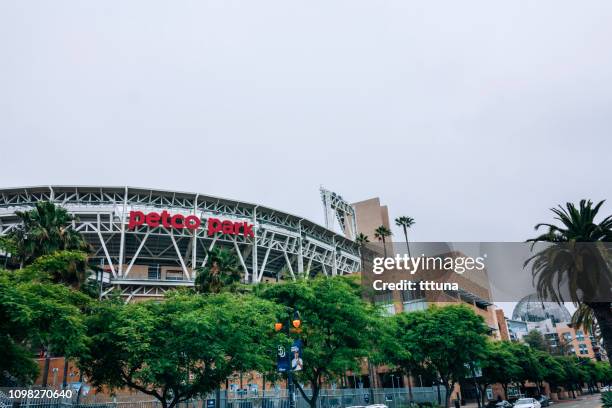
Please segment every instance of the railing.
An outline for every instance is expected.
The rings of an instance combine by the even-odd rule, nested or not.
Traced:
[[[434,387],[412,387],[412,399],[407,388],[384,388],[371,390],[367,388],[351,389],[327,389],[321,390],[316,404],[316,408],[334,408],[361,407],[374,404],[382,404],[390,408],[407,408],[413,406],[429,406],[437,404],[444,399],[444,388],[439,391]],[[0,408],[162,408],[160,401],[150,399],[135,401],[133,396],[122,396],[114,397],[99,394],[67,399],[33,399],[11,400],[5,395],[0,395]],[[285,389],[267,390],[256,395],[244,396],[236,396],[231,392],[221,391],[218,407],[216,407],[216,401],[214,393],[203,398],[199,398],[186,402],[178,404],[176,408],[289,408],[289,399]],[[296,408],[311,408],[307,400],[296,390]],[[309,398],[312,394],[308,389],[304,391]]]

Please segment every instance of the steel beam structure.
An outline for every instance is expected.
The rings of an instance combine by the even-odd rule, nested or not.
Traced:
[[[94,248],[93,257],[100,260],[110,274],[110,287],[118,291],[128,300],[136,298],[159,297],[172,287],[193,286],[197,268],[206,264],[209,251],[216,246],[234,249],[239,258],[245,283],[257,283],[267,279],[293,279],[302,276],[349,274],[360,270],[359,248],[353,241],[315,223],[287,213],[258,205],[200,194],[126,187],[62,186],[44,186],[0,190],[0,235],[6,235],[20,223],[14,212],[28,210],[41,200],[51,201],[62,206],[75,216],[74,228],[83,234]],[[232,236],[217,233],[209,237],[205,222],[198,230],[154,228],[144,225],[128,230],[128,213],[134,210],[146,212],[163,210],[173,214],[196,215],[203,219],[212,217],[254,224],[254,237]],[[170,270],[173,276],[161,276],[134,272],[137,266]]]
[[[351,204],[346,201],[338,194],[321,187],[320,188],[321,197],[324,209],[325,221],[326,228],[333,231],[334,229],[335,221],[338,221],[339,227],[342,233],[351,240],[355,239],[357,231],[356,218],[356,214],[354,209]]]

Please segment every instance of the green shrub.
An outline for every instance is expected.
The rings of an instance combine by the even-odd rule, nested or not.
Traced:
[[[602,392],[601,398],[602,404],[604,408],[612,408],[612,392],[604,392],[603,394]]]

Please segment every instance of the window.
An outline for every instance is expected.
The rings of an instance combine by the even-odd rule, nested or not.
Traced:
[[[589,354],[588,353],[587,345],[583,343],[580,344],[579,345],[579,351],[581,355]]]
[[[180,281],[184,279],[184,275],[182,270],[167,270],[166,273],[166,280],[176,281]]]
[[[379,304],[392,304],[393,302],[393,295],[391,291],[377,291],[374,296],[374,303]]]
[[[578,341],[584,341],[584,332],[581,330],[577,330],[576,333],[576,337]]]
[[[160,267],[157,263],[157,265],[150,265],[148,268],[148,279],[151,280],[159,280],[160,278]]]
[[[401,292],[402,303],[403,302],[409,302],[415,300],[420,300],[425,298],[425,293],[419,289],[418,282],[414,282],[418,285],[416,290],[405,290]]]
[[[572,340],[572,336],[570,332],[564,332],[562,335],[565,342],[571,342]]]

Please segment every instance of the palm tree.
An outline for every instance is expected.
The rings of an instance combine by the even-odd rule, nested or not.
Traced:
[[[358,245],[360,250],[361,266],[363,272],[364,264],[364,247],[370,242],[368,236],[362,233],[359,233],[355,239],[355,241]]]
[[[415,220],[411,217],[406,216],[402,216],[397,218],[396,217],[395,222],[396,226],[402,227],[403,229],[409,257],[411,257],[410,249],[409,244],[408,238],[407,231],[410,228],[415,224]]]
[[[386,242],[386,238],[392,236],[392,233],[390,229],[383,225],[382,225],[375,229],[375,232],[374,237],[380,241],[382,241],[385,259],[387,257]]]
[[[212,249],[208,255],[207,265],[201,268],[198,268],[195,283],[196,290],[201,293],[218,293],[225,289],[233,289],[236,283],[240,281],[241,277],[239,266],[239,262],[234,252],[223,248],[215,248]]]
[[[15,213],[22,223],[9,234],[17,249],[17,255],[22,266],[29,264],[42,255],[48,255],[61,250],[76,250],[88,252],[90,247],[81,234],[70,226],[75,218],[63,208],[47,201],[38,201],[32,210],[23,212],[19,211]]]
[[[578,207],[571,203],[551,209],[562,226],[545,223],[537,224],[534,229],[545,227],[549,230],[527,242],[550,242],[554,244],[538,252],[526,261],[525,266],[532,262],[532,273],[537,284],[538,293],[543,298],[548,296],[559,303],[565,300],[559,292],[560,281],[569,283],[571,301],[579,307],[586,305],[592,312],[598,324],[607,354],[612,356],[612,312],[610,299],[612,282],[610,246],[602,243],[612,242],[612,214],[596,224],[595,219],[604,202],[602,201],[595,205],[590,201],[581,200]],[[590,298],[588,294],[596,294]]]
[[[355,241],[358,245],[360,249],[361,266],[362,272],[364,271],[365,257],[364,251],[365,247],[370,241],[368,236],[360,232],[355,239]],[[367,359],[368,365],[368,375],[370,379],[370,399],[374,402],[374,391],[373,391],[375,384],[375,370],[370,358]]]
[[[599,342],[601,339],[601,333],[596,319],[593,313],[593,310],[583,303],[579,305],[577,309],[573,314],[571,319],[571,323],[573,327],[577,328],[581,327],[587,329],[589,333],[595,337]]]

